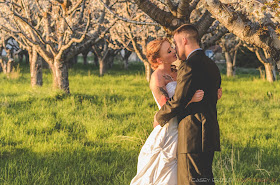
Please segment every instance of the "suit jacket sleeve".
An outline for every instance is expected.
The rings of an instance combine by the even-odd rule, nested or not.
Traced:
[[[177,79],[177,85],[174,96],[166,102],[166,104],[161,107],[161,108],[156,115],[156,118],[158,122],[161,126],[163,126],[172,118],[176,116],[182,111],[184,110],[188,103],[191,99],[194,93],[193,91],[194,87],[194,71],[190,65],[189,65],[185,62],[183,62],[180,66],[178,70]]]

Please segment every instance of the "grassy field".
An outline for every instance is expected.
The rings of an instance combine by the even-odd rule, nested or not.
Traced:
[[[42,88],[31,89],[30,84],[28,66],[21,66],[20,78],[16,79],[8,79],[1,72],[0,80],[0,183],[9,185],[18,184],[85,184],[104,185],[108,184],[123,185],[129,184],[136,172],[137,158],[141,148],[152,129],[153,116],[157,108],[144,77],[142,64],[133,64],[127,72],[117,65],[102,78],[98,77],[98,69],[92,66],[86,67],[79,64],[69,71],[69,78],[71,95],[66,95],[51,88],[52,79],[49,70],[44,70],[44,84]],[[272,84],[260,79],[257,70],[249,70],[239,69],[235,78],[227,78],[224,74],[224,66],[221,66],[222,76],[223,97],[218,103],[218,115],[221,133],[221,152],[216,153],[213,166],[216,184],[280,184],[280,86],[279,81]]]

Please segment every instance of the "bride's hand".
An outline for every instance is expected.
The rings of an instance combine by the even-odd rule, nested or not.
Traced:
[[[204,91],[202,90],[197,90],[191,100],[190,103],[195,102],[199,102],[203,99],[204,95]]]
[[[222,96],[222,88],[219,88],[218,91],[218,101]]]

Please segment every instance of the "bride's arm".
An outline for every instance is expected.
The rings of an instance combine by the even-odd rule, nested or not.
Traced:
[[[188,106],[190,103],[196,102],[200,102],[203,98],[204,96],[204,91],[202,90],[197,90],[193,96],[190,102],[188,102]],[[218,99],[219,100],[222,96],[222,88],[219,88],[217,93]]]
[[[161,76],[158,74],[153,74],[151,78],[150,84],[150,88],[152,91],[155,97],[160,106],[163,106],[169,98],[165,85],[165,81],[163,76]]]
[[[199,102],[203,99],[204,95],[204,91],[202,90],[197,90],[193,96],[190,102],[189,101],[187,105],[189,105],[191,103],[195,102]]]

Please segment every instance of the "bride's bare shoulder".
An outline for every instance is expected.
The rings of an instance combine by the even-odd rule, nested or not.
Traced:
[[[155,70],[151,76],[150,87],[150,88],[163,85],[164,83],[163,76],[161,71],[157,69],[158,70]]]

